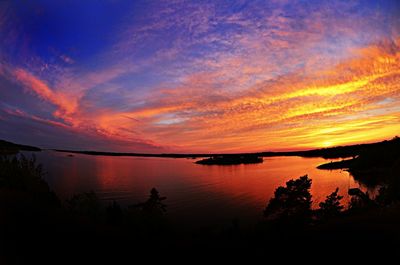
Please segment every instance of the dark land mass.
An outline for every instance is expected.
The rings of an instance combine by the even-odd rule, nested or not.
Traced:
[[[41,149],[36,147],[25,145],[16,144],[14,143],[3,140],[0,140],[0,154],[8,153],[12,154],[13,153],[17,153],[20,151],[41,151]]]
[[[359,180],[368,185],[375,185],[394,181],[399,182],[400,176],[394,176],[395,172],[400,172],[395,168],[400,162],[400,137],[396,137],[391,140],[373,144],[364,149],[354,158],[340,161],[323,164],[318,166],[319,169],[347,169],[355,179]]]
[[[331,162],[319,165],[317,168],[320,169],[326,169],[330,170],[339,169],[347,169],[351,167],[355,160],[356,159],[346,159],[346,160]]]
[[[221,153],[205,153],[181,154],[167,153],[155,154],[141,153],[119,152],[110,152],[88,151],[65,150],[59,149],[54,149],[54,151],[61,152],[82,154],[91,155],[116,156],[129,156],[152,157],[181,158],[193,158],[193,159],[209,157],[228,157],[230,158],[234,156],[244,157],[265,157],[288,156],[313,157],[332,158],[341,158],[354,157],[359,155],[365,151],[372,148],[383,148],[391,143],[392,140],[386,140],[384,141],[375,143],[351,145],[317,149],[302,151],[273,152],[238,153],[231,154]]]
[[[225,155],[221,156],[215,156],[197,161],[196,162],[197,164],[208,165],[227,165],[248,164],[261,163],[263,162],[263,158],[256,155]]]

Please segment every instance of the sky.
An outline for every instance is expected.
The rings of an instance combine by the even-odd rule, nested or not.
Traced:
[[[159,152],[238,152],[298,150],[377,141],[400,135],[400,1],[319,1],[276,0],[266,1],[183,1],[179,0],[157,1],[50,1],[6,1],[0,3],[0,139],[47,148],[154,153]]]

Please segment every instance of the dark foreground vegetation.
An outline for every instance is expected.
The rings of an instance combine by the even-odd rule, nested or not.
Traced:
[[[310,191],[313,182],[307,175],[288,181],[285,186],[278,187],[254,225],[245,227],[237,220],[223,227],[206,227],[193,230],[189,230],[168,221],[168,199],[153,188],[143,201],[123,208],[115,201],[109,202],[101,201],[94,192],[78,194],[65,201],[60,200],[43,179],[44,171],[34,158],[28,158],[22,155],[0,155],[0,264],[64,264],[99,263],[120,264],[124,260],[134,260],[140,256],[163,258],[166,253],[182,253],[199,252],[204,256],[214,251],[233,250],[230,255],[251,251],[255,251],[260,254],[273,255],[276,248],[314,244],[314,249],[316,241],[337,240],[343,246],[345,241],[358,242],[352,244],[359,245],[362,240],[382,240],[388,242],[400,243],[400,158],[398,148],[399,139],[395,138],[382,149],[366,150],[358,155],[350,169],[357,170],[359,179],[368,183],[378,183],[380,190],[374,198],[358,189],[351,189],[347,192],[352,196],[349,207],[344,208],[337,188],[316,209],[312,209],[312,197]],[[378,155],[377,151],[386,152]]]

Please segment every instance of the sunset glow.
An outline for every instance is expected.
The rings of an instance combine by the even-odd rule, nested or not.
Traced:
[[[212,1],[203,3],[180,1],[112,1],[99,3],[90,1],[58,3],[60,1],[9,2],[5,1],[0,4],[0,138],[50,148],[83,149],[140,152],[240,152],[286,150],[298,150],[377,141],[400,135],[400,3],[393,1],[271,1],[260,2]]]

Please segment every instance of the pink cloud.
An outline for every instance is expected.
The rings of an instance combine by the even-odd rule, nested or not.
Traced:
[[[55,116],[62,118],[67,116],[75,112],[77,108],[77,104],[76,99],[69,98],[65,95],[61,93],[53,91],[45,82],[37,78],[33,75],[23,69],[19,68],[14,71],[14,75],[17,80],[22,83],[27,90],[32,92],[42,99],[47,101],[57,106],[58,110],[55,112]]]

